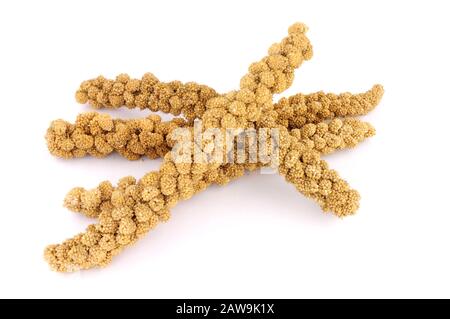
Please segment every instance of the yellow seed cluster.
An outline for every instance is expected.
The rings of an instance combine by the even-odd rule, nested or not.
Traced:
[[[174,81],[167,83],[160,82],[152,73],[147,73],[140,79],[132,79],[126,74],[119,74],[114,81],[100,76],[91,80],[84,81],[80,86],[75,96],[77,101],[83,104],[89,102],[94,108],[117,108],[124,105],[130,108],[148,108],[153,111],[161,111],[166,113],[170,113],[177,116],[181,114],[189,121],[201,116],[205,109],[206,101],[213,97],[217,96],[216,92],[207,86],[194,83],[182,83],[178,81]]]
[[[299,128],[308,123],[318,123],[324,120],[331,119],[336,117],[364,115],[371,111],[380,101],[384,92],[382,85],[375,85],[372,89],[364,93],[356,94],[346,93],[338,94],[319,92],[306,95],[300,93],[287,98],[281,98],[277,104],[275,104],[275,109],[279,116],[279,122],[285,126],[291,128]]]
[[[285,129],[284,146],[281,150],[282,157],[280,163],[279,172],[303,194],[316,200],[321,206],[324,211],[329,211],[340,217],[352,214],[357,210],[359,203],[359,195],[357,191],[350,189],[348,183],[341,179],[336,171],[329,169],[327,163],[320,158],[320,153],[327,154],[335,150],[353,146],[364,139],[374,134],[373,128],[367,123],[356,121],[346,121],[347,123],[337,119],[329,123],[309,124],[301,129],[294,129],[290,133]]]
[[[152,159],[164,156],[170,147],[167,135],[175,129],[179,127],[183,127],[186,123],[184,119],[175,119],[163,123],[158,115],[151,115],[147,118],[131,120],[126,120],[112,119],[108,114],[101,114],[94,112],[80,114],[74,124],[61,120],[57,120],[53,121],[47,131],[46,138],[48,148],[51,154],[63,158],[82,157],[88,154],[97,157],[103,157],[115,151],[130,160],[135,160],[145,155]]]
[[[382,93],[381,86],[361,95],[342,94],[338,96],[320,93],[305,96],[298,95],[273,104],[273,94],[285,91],[292,83],[295,69],[312,56],[312,47],[305,34],[307,27],[298,23],[290,26],[288,36],[278,43],[271,46],[266,57],[250,66],[246,75],[241,78],[239,90],[220,95],[210,88],[193,83],[183,84],[177,82],[161,83],[151,74],[145,75],[142,80],[131,80],[127,75],[121,75],[114,81],[99,78],[84,82],[76,94],[77,100],[82,103],[90,102],[94,107],[117,107],[122,106],[148,108],[178,115],[182,113],[188,123],[177,119],[166,123],[154,117],[138,120],[113,120],[106,116],[95,113],[80,116],[74,125],[61,120],[52,123],[47,133],[47,141],[51,153],[63,157],[82,156],[86,154],[104,156],[115,150],[130,159],[143,155],[164,157],[160,170],[148,173],[138,181],[132,177],[122,178],[115,187],[110,182],[103,182],[95,189],[74,188],[65,197],[65,206],[72,210],[98,219],[98,223],[89,226],[86,231],[60,244],[47,247],[45,257],[52,268],[58,271],[71,271],[107,265],[115,255],[144,235],[158,223],[169,218],[169,210],[181,200],[186,200],[214,183],[222,185],[243,175],[245,171],[259,168],[263,163],[226,164],[211,162],[178,162],[169,151],[171,146],[168,136],[174,129],[181,126],[191,128],[192,120],[198,118],[202,120],[204,129],[213,128],[279,128],[279,172],[303,194],[317,201],[324,210],[342,216],[354,213],[358,207],[359,195],[333,170],[319,156],[340,149],[353,146],[375,133],[370,124],[352,118],[342,120],[336,117],[366,113],[378,103]],[[202,157],[208,158],[213,150],[201,146]],[[105,144],[95,142],[101,138]]]
[[[96,108],[106,107],[113,108],[119,107],[116,104],[112,105],[108,98],[107,103],[101,97],[111,92],[109,84],[104,85],[104,83],[128,82],[141,83],[139,87],[147,88],[147,93],[143,93],[143,88],[133,93],[134,98],[129,98],[125,106],[129,108],[138,107],[142,109],[147,108],[153,111],[160,111],[174,115],[179,115],[181,111],[190,124],[195,119],[201,119],[209,100],[220,96],[212,88],[191,82],[184,84],[178,81],[163,83],[159,82],[154,75],[148,73],[143,76],[143,80],[131,79],[125,74],[118,75],[115,81],[106,79],[102,76],[83,82],[76,94],[77,101],[83,104],[89,103]],[[338,94],[319,92],[308,94],[299,93],[287,98],[281,98],[273,107],[276,112],[277,124],[290,128],[299,128],[308,123],[318,123],[324,120],[332,119],[336,117],[364,115],[371,111],[380,101],[384,92],[382,85],[375,85],[372,89],[364,93],[355,94],[347,93]],[[238,116],[245,113],[245,104],[235,100],[228,109],[231,114]],[[143,85],[146,78],[154,79],[151,85]],[[263,73],[262,77],[266,83],[270,73]],[[218,102],[211,101],[208,105],[213,105]],[[149,103],[135,103],[142,100]],[[136,98],[136,96],[147,96],[144,98]],[[127,90],[122,95],[128,96]],[[120,102],[125,103],[124,97]]]

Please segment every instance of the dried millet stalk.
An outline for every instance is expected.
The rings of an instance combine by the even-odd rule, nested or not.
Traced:
[[[99,157],[106,156],[115,151],[133,161],[143,156],[147,156],[153,159],[164,156],[172,148],[174,141],[168,138],[174,130],[186,124],[181,118],[162,123],[159,116],[153,115],[143,119],[121,120],[111,119],[109,115],[90,112],[81,114],[77,117],[88,121],[89,125],[78,124],[85,121],[78,121],[74,124],[61,120],[53,121],[47,131],[46,137],[49,150],[51,154],[62,158],[81,157],[85,155],[93,155]],[[307,144],[310,148],[318,151],[322,154],[329,154],[335,150],[354,146],[365,138],[374,135],[374,130],[369,124],[356,119],[349,118],[344,120],[334,119],[330,122],[325,121],[315,125],[311,123],[303,125],[300,129],[291,129],[292,132],[303,138],[303,142]],[[102,142],[94,142],[93,148],[80,150],[76,147],[80,130],[83,132],[84,138]],[[91,124],[98,122],[98,116],[113,123],[110,130],[90,130]],[[69,149],[65,145],[70,144],[73,148]],[[123,129],[115,129],[120,124]]]
[[[287,98],[281,98],[274,106],[279,116],[279,123],[289,128],[301,128],[304,124],[313,123],[318,123],[324,120],[339,117],[364,115],[370,112],[380,101],[384,92],[382,85],[374,85],[371,90],[363,93],[356,94],[352,94],[348,92],[339,94],[319,92],[306,95],[302,94],[297,94]]]
[[[168,83],[160,82],[152,73],[146,73],[141,80],[136,79],[132,79],[126,74],[121,74],[116,77],[116,80],[110,80],[100,76],[95,79],[84,81],[75,95],[78,102],[83,104],[89,102],[93,107],[100,108],[104,107],[111,108],[117,108],[121,106],[126,106],[130,108],[138,107],[142,109],[148,108],[153,111],[161,111],[166,113],[170,113],[177,116],[182,113],[187,120],[191,121],[201,116],[204,112],[206,103],[210,98],[219,96],[214,90],[204,85],[200,85],[195,83],[184,83],[177,81],[173,81]]]
[[[314,149],[318,145],[322,145],[322,151],[327,152],[345,145],[352,145],[359,139],[374,132],[368,125],[364,131],[336,120],[326,124],[310,125],[291,131],[278,123],[278,115],[271,101],[273,93],[279,93],[291,85],[293,77],[293,69],[299,66],[304,59],[310,59],[312,52],[308,39],[304,35],[306,29],[302,24],[295,24],[289,30],[289,36],[280,43],[272,46],[267,57],[251,66],[247,75],[242,78],[240,90],[206,100],[206,110],[201,117],[206,127],[241,128],[277,127],[280,131],[280,172],[304,194],[315,199],[327,211],[331,211],[340,216],[351,214],[357,208],[359,195],[348,187],[347,183],[339,178],[336,172],[328,168],[326,163],[320,159],[319,152]],[[106,182],[101,184],[98,189],[87,192],[81,189],[73,190],[66,199],[66,205],[90,216],[98,215],[99,223],[88,227],[87,231],[59,245],[48,246],[45,253],[46,258],[53,268],[60,271],[67,271],[102,266],[110,262],[112,257],[156,225],[157,221],[165,221],[169,216],[169,209],[182,199],[187,199],[213,183],[223,184],[244,174],[245,169],[255,169],[258,165],[252,164],[230,164],[224,165],[208,163],[202,164],[177,163],[172,157],[172,153],[166,153],[160,171],[146,174],[139,182],[130,177],[121,179],[117,188]],[[350,129],[357,134],[349,137]]]
[[[152,159],[163,156],[170,148],[166,138],[168,133],[172,132],[174,128],[182,127],[187,123],[182,119],[176,119],[166,122],[162,122],[160,117],[156,115],[151,115],[146,118],[131,120],[112,119],[109,115],[92,112],[80,114],[74,124],[61,120],[57,120],[53,121],[47,131],[46,138],[48,147],[51,154],[63,158],[82,157],[88,154],[98,157],[103,157],[115,151],[130,160],[135,160],[145,155]]]
[[[160,82],[152,73],[147,73],[140,79],[132,79],[126,74],[117,75],[116,80],[109,80],[102,76],[82,82],[76,94],[76,98],[79,103],[88,103],[97,108],[116,108],[123,106],[130,108],[138,107],[142,109],[148,108],[153,111],[160,111],[178,116],[181,112],[190,123],[196,118],[201,118],[205,110],[205,106],[209,99],[219,96],[212,88],[192,82],[184,84],[178,81],[174,81],[167,83]],[[382,85],[375,85],[372,89],[364,93],[357,94],[345,93],[338,94],[320,92],[308,94],[300,93],[287,98],[282,98],[273,106],[279,117],[279,123],[290,128],[300,128],[303,124],[312,123],[317,123],[323,120],[341,116],[358,115],[365,115],[379,103],[383,93]],[[240,106],[236,104],[234,110],[237,114]],[[270,81],[269,75],[264,75],[266,81]]]

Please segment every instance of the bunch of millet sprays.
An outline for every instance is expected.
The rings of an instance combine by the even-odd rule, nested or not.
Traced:
[[[240,79],[240,89],[221,94],[203,84],[174,82],[162,83],[153,74],[147,73],[139,80],[122,74],[111,80],[101,77],[83,82],[76,94],[77,102],[89,104],[96,108],[116,108],[124,106],[168,113],[175,116],[171,121],[163,121],[156,115],[131,120],[113,119],[108,115],[91,112],[80,114],[74,124],[61,120],[54,120],[47,131],[46,138],[50,153],[61,158],[70,158],[88,156],[103,157],[115,151],[131,161],[144,156],[154,159],[160,157],[164,159],[159,170],[147,173],[139,181],[130,176],[120,179],[116,186],[107,181],[100,183],[97,188],[87,190],[81,187],[73,188],[63,202],[68,209],[97,219],[97,223],[88,226],[85,231],[60,244],[48,246],[45,251],[45,258],[54,270],[65,272],[107,265],[114,256],[143,236],[160,222],[169,220],[171,210],[179,201],[188,199],[212,184],[224,185],[250,171],[270,164],[245,160],[241,163],[208,160],[215,148],[196,145],[193,134],[187,134],[187,144],[200,149],[202,161],[194,160],[194,153],[180,162],[173,151],[176,144],[174,133],[182,129],[192,132],[197,119],[202,121],[202,132],[212,129],[223,131],[233,129],[276,129],[278,133],[278,172],[302,194],[315,200],[323,210],[341,217],[353,214],[358,208],[359,196],[320,156],[337,150],[352,147],[375,133],[373,126],[354,117],[372,110],[379,103],[384,89],[378,84],[367,92],[353,95],[349,93],[337,94],[327,93],[297,94],[274,103],[272,95],[285,91],[293,82],[295,69],[312,57],[312,48],[306,34],[306,25],[296,23],[289,28],[288,36],[271,46],[266,57],[250,65],[247,73]]]

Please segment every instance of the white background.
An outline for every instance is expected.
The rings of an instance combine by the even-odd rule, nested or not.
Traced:
[[[78,1],[1,1],[0,5],[1,169],[0,276],[0,297],[142,297],[157,298],[180,297],[450,297],[450,231],[448,147],[449,127],[449,23],[447,1],[236,1],[213,2],[179,1]],[[319,207],[299,194],[279,176],[254,173],[224,187],[213,187],[174,208],[172,220],[159,226],[144,239],[118,256],[108,268],[66,275],[50,271],[42,256],[45,245],[59,242],[81,231],[92,221],[64,210],[62,203],[65,193],[74,186],[94,187],[105,178],[114,182],[124,175],[141,176],[149,170],[157,169],[160,162],[148,160],[129,162],[117,156],[101,159],[59,160],[48,154],[44,137],[49,122],[57,117],[73,121],[78,113],[90,109],[74,102],[74,93],[81,81],[102,74],[110,78],[124,71],[137,78],[150,70],[162,80],[194,81],[207,84],[222,92],[236,88],[248,65],[264,56],[269,45],[285,36],[289,25],[300,20],[310,27],[308,35],[314,45],[314,56],[297,71],[295,83],[284,95],[321,90],[362,92],[379,82],[384,85],[386,93],[379,107],[365,118],[377,128],[377,135],[355,149],[328,156],[327,160],[363,196],[357,216],[341,219],[322,213]],[[138,117],[149,113],[125,110],[110,112],[116,117]]]

